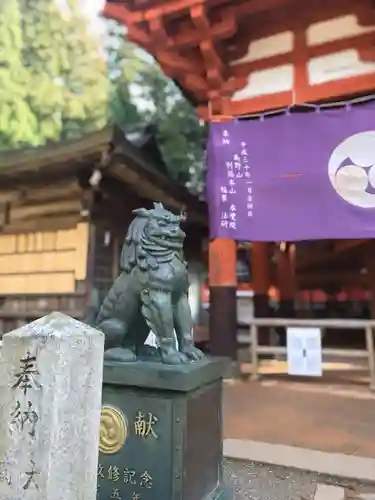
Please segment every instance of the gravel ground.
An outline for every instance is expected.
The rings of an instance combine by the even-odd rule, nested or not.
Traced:
[[[281,467],[250,462],[244,462],[229,460],[225,460],[224,465],[225,484],[231,485],[234,491],[233,500],[313,500],[317,484],[326,484],[344,487],[346,490],[348,500],[351,499],[361,498],[359,494],[368,493],[375,493],[375,485],[368,485],[350,480],[331,477],[315,473],[299,470],[288,469]]]

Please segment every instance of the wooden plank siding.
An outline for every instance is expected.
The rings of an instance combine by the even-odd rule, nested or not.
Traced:
[[[29,232],[14,234],[0,234],[0,333],[9,331],[14,328],[54,310],[60,310],[72,316],[82,319],[86,306],[86,301],[84,281],[86,277],[88,242],[88,223],[82,222],[69,229]]]
[[[76,289],[76,281],[83,281],[86,276],[88,237],[88,223],[79,223],[75,228],[45,232],[36,232],[0,235],[0,295],[37,293],[35,294],[54,293],[74,293]]]

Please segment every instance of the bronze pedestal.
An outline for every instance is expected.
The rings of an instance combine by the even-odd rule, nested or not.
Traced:
[[[232,496],[222,483],[222,425],[221,414],[222,392],[222,378],[227,362],[223,360],[210,358],[177,367],[155,362],[143,362],[125,363],[105,362],[98,475],[98,500],[227,500]]]

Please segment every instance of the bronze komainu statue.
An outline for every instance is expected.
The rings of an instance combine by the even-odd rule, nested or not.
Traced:
[[[144,349],[144,343],[151,329],[156,335],[161,361],[166,364],[179,364],[201,359],[205,356],[200,350],[194,347],[192,335],[192,319],[187,295],[189,286],[187,268],[183,255],[183,243],[185,235],[180,226],[181,216],[174,215],[159,203],[155,203],[153,210],[140,209],[133,211],[136,215],[129,228],[123,246],[120,259],[121,273],[114,283],[103,302],[94,323],[96,327],[104,332],[106,340],[105,347],[105,358],[120,361],[133,361]],[[175,345],[175,330],[178,342],[178,351]]]

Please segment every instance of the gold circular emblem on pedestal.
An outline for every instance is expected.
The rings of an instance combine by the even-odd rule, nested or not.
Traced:
[[[112,454],[118,452],[123,446],[126,440],[128,432],[128,428],[125,415],[118,409],[112,406],[105,405],[107,406],[102,406],[100,422],[100,430],[99,449],[101,453],[108,454]]]

